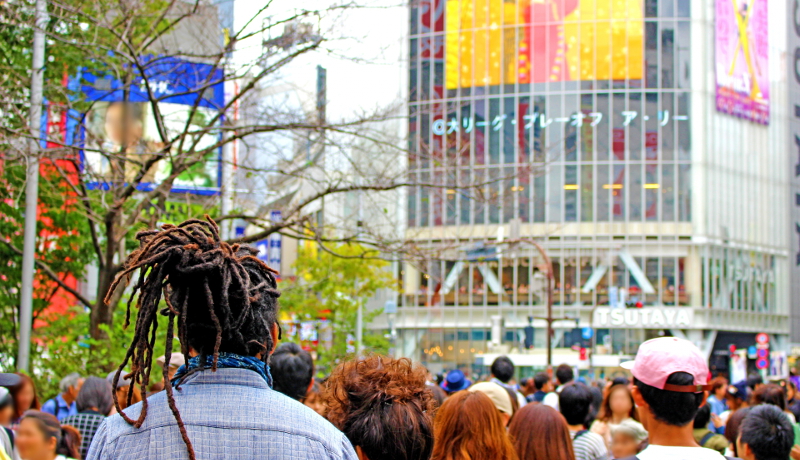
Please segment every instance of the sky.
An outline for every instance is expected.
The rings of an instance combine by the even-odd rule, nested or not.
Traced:
[[[323,44],[323,49],[299,58],[286,69],[282,88],[313,99],[316,88],[316,66],[321,65],[327,69],[328,97],[327,115],[331,121],[367,110],[385,106],[404,100],[404,83],[407,73],[404,54],[408,24],[408,8],[397,0],[359,0],[359,8],[325,13],[319,24],[327,41]],[[248,30],[259,29],[270,16],[275,21],[299,10],[299,4],[306,10],[321,10],[341,3],[328,0],[273,0],[271,5],[252,21]],[[262,9],[267,0],[235,0],[234,27],[239,30]],[[245,63],[255,61],[262,53],[261,36],[257,35],[239,43],[235,55],[235,61]]]

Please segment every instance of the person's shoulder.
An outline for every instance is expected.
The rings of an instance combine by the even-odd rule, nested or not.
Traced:
[[[605,445],[605,441],[602,435],[591,431],[587,431],[573,442],[576,444],[582,444],[586,446],[590,446],[596,450],[606,451]]]
[[[175,391],[175,402],[185,426],[217,426],[232,430],[243,429],[250,431],[272,432],[298,439],[303,439],[302,443],[311,442],[319,443],[328,451],[336,453],[344,452],[342,445],[347,440],[343,433],[337,429],[329,422],[307,406],[274,390],[255,388],[229,394],[224,403],[212,410],[200,402],[208,399],[206,393]],[[138,430],[126,422],[119,413],[105,419],[106,442],[112,443],[117,439],[153,428],[177,425],[169,405],[166,392],[162,391],[147,398],[147,416]],[[125,415],[130,419],[137,420],[141,414],[144,402],[140,402],[124,410]]]

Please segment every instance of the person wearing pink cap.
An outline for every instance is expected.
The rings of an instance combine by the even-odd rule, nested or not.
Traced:
[[[709,371],[705,357],[699,349],[689,341],[672,337],[663,337],[641,343],[635,361],[623,363],[622,367],[631,370],[634,378],[632,393],[639,410],[640,419],[649,434],[649,446],[636,456],[625,460],[725,460],[719,452],[698,446],[693,434],[693,421],[698,410],[705,402],[711,386],[708,381]]]

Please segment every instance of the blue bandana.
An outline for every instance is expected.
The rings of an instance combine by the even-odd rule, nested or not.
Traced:
[[[269,366],[259,359],[252,356],[246,356],[230,353],[220,352],[218,358],[217,369],[230,368],[247,369],[258,373],[266,382],[270,388],[273,388],[273,380],[270,371]],[[188,366],[184,365],[179,368],[171,381],[172,387],[177,387],[179,381],[188,371],[200,367],[200,355],[189,359]],[[203,369],[212,369],[213,355],[207,357]]]

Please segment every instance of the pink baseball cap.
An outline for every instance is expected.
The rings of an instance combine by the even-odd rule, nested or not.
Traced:
[[[673,337],[663,337],[646,341],[640,345],[635,360],[621,363],[620,366],[631,371],[636,379],[655,388],[669,391],[687,393],[696,393],[710,390],[712,386],[708,382],[709,369],[703,354],[694,344],[686,340]],[[694,385],[677,385],[665,383],[670,375],[677,372],[684,372],[692,375],[694,379]]]

